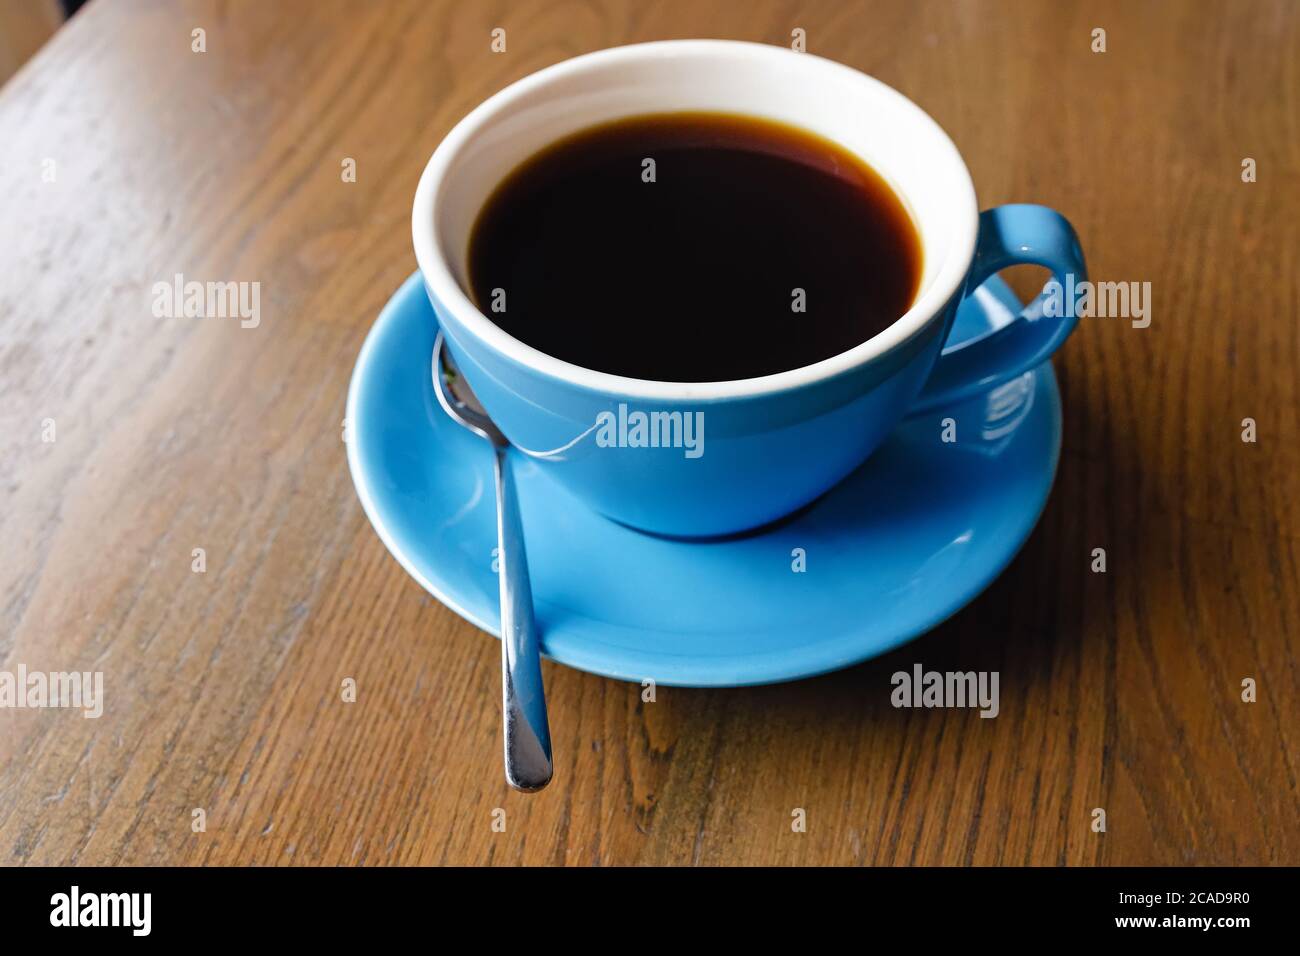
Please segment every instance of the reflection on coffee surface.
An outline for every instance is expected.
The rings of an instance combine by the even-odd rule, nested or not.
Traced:
[[[593,370],[658,381],[699,382],[743,379],[799,368],[849,350],[891,325],[909,308],[917,292],[922,266],[921,241],[902,202],[874,170],[843,148],[819,136],[781,123],[732,114],[670,113],[630,118],[586,129],[548,147],[515,169],[489,197],[472,230],[469,249],[469,289],[480,310],[505,331],[546,354]]]

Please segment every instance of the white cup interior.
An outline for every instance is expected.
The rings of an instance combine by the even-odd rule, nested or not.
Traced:
[[[434,154],[419,187],[412,217],[416,251],[427,281],[444,300],[476,312],[464,295],[469,237],[475,219],[494,188],[520,163],[561,137],[598,123],[639,114],[695,110],[740,113],[781,121],[831,139],[863,159],[891,185],[909,211],[920,236],[924,258],[919,292],[908,313],[863,346],[796,373],[827,374],[849,361],[860,361],[901,342],[922,328],[956,290],[972,257],[978,220],[974,189],[964,163],[949,137],[923,110],[885,84],[833,61],[772,46],[731,41],[689,40],[652,43],[611,49],[565,61],[517,82],[486,101],[457,125]],[[481,316],[464,318],[467,326],[499,348],[507,348],[534,364],[557,361],[520,344]],[[794,374],[789,372],[748,383],[783,384],[765,381]],[[582,371],[558,362],[571,377]],[[694,398],[710,392],[695,387]],[[453,281],[458,288],[437,288]]]

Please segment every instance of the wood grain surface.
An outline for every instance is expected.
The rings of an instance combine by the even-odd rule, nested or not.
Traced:
[[[0,862],[7,864],[1300,864],[1300,226],[1300,4],[1280,0],[1230,2],[698,2],[331,0],[91,1],[0,93],[0,669],[103,671],[106,709],[98,720],[70,710],[0,709]],[[799,26],[810,50],[873,74],[915,99],[945,127],[968,160],[984,206],[1031,200],[1062,209],[1080,231],[1094,279],[1152,283],[1152,325],[1086,318],[1056,361],[1064,401],[1064,455],[1047,511],[1023,552],[987,592],[938,630],[879,660],[815,680],[735,691],[660,690],[651,704],[632,686],[547,664],[557,780],[538,796],[509,792],[499,768],[499,645],[424,594],[385,550],[361,511],[348,474],[340,426],[352,364],[375,314],[414,266],[408,226],[411,195],[428,154],[461,115],[515,79],[574,54],[635,41],[702,35],[786,44]],[[891,708],[889,675],[912,666],[1001,672],[1001,714]],[[261,326],[243,330],[235,320],[154,318],[151,286],[175,275],[262,282]],[[508,29],[507,53],[488,48],[495,26]],[[1091,572],[1093,548],[1107,549],[1107,573]],[[343,158],[357,160],[357,182],[340,181]],[[1241,701],[1243,678],[1257,681],[1257,702]],[[206,53],[191,52],[193,29],[206,30]],[[1243,418],[1255,419],[1258,441],[1242,442]],[[1242,182],[1243,159],[1256,160],[1257,182]],[[347,677],[358,682],[356,703],[340,700]],[[793,809],[806,810],[807,832],[792,832]],[[1106,29],[1107,52],[1091,51],[1096,27]],[[193,548],[205,549],[206,572],[192,571]],[[1093,832],[1093,809],[1106,810],[1106,833]],[[1022,294],[1041,276],[1015,276]]]
[[[0,84],[7,80],[51,37],[64,21],[64,15],[59,0],[0,0]]]

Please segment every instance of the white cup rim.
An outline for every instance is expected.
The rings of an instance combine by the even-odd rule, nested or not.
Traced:
[[[454,313],[456,321],[490,349],[523,366],[577,386],[633,398],[666,401],[696,401],[748,397],[808,386],[877,359],[919,335],[959,290],[973,258],[978,227],[978,206],[969,172],[952,140],[926,112],[905,96],[877,79],[834,61],[776,46],[745,41],[692,39],[659,41],[610,48],[562,61],[516,81],[481,103],[454,126],[430,157],[418,184],[412,211],[412,235],[417,261],[427,287],[435,300]],[[956,184],[960,203],[967,208],[954,210],[956,227],[939,273],[923,288],[907,312],[882,331],[853,348],[816,363],[759,377],[726,381],[688,383],[645,380],[596,371],[555,358],[511,336],[482,313],[461,288],[440,245],[436,226],[439,190],[457,155],[492,119],[517,100],[554,81],[585,70],[604,68],[630,58],[720,54],[733,54],[740,48],[749,57],[796,57],[816,62],[821,70],[849,72],[859,82],[872,85],[878,95],[896,99],[920,123],[930,125],[938,149],[950,151],[949,164],[962,181]]]

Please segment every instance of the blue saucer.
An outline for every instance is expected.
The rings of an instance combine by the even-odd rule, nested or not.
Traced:
[[[977,399],[906,420],[862,468],[806,509],[767,530],[727,540],[685,542],[641,534],[592,512],[526,457],[513,457],[544,654],[569,666],[616,678],[684,686],[750,685],[807,677],[875,657],[937,625],[973,599],[1001,572],[1025,541],[1043,508],[1054,477],[1061,440],[1061,403],[1050,363]],[[361,350],[348,394],[348,462],[363,507],[386,547],[423,588],[478,627],[496,634],[499,625],[493,473],[490,447],[446,418],[434,397],[429,371],[437,325],[417,274],[388,301]],[[1021,306],[1007,286],[995,277],[961,306],[953,342],[975,338],[1007,323]],[[942,441],[946,418],[955,421],[956,442]],[[792,570],[801,553],[807,570]]]

